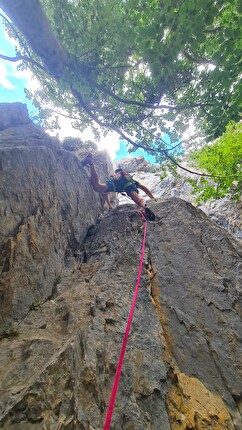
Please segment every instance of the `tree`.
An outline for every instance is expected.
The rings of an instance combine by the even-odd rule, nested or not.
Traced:
[[[198,181],[190,180],[194,188],[194,192],[198,194],[197,201],[205,201],[213,199],[218,199],[227,196],[233,199],[239,199],[242,195],[242,123],[230,123],[227,128],[225,133],[211,145],[205,147],[190,154],[190,159],[194,162],[197,167],[204,169],[213,177],[214,180],[202,178]]]
[[[0,0],[0,6],[12,21],[8,25],[9,30],[20,42],[20,47],[15,58],[0,57],[13,61],[21,60],[23,68],[29,67],[39,79],[41,89],[31,95],[35,104],[41,108],[43,102],[51,102],[55,109],[62,108],[73,120],[74,125],[82,130],[89,125],[97,132],[95,124],[116,132],[129,143],[156,153],[164,149],[168,150],[178,141],[192,118],[196,123],[198,129],[206,133],[208,139],[221,135],[230,119],[238,120],[241,103],[240,75],[241,71],[241,35],[242,21],[239,9],[239,0],[101,0],[97,1],[64,0],[17,0]],[[165,133],[170,135],[170,145],[165,144],[162,137]]]
[[[89,153],[95,154],[98,150],[98,148],[96,144],[90,140],[84,141],[82,139],[69,136],[64,138],[62,144],[63,149],[70,151],[75,153],[82,158],[83,158]]]

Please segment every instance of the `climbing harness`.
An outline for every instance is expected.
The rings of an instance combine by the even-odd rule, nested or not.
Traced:
[[[138,193],[139,192],[137,188],[137,186],[138,182],[133,179],[132,175],[125,171],[122,171],[110,177],[106,182],[109,188],[108,192],[114,192],[121,193],[126,192],[132,189]]]
[[[146,237],[147,229],[147,221],[142,212],[138,210],[144,222],[144,231],[141,249],[141,253],[140,257],[138,273],[132,302],[130,310],[128,317],[125,331],[123,339],[119,357],[115,375],[112,388],[108,407],[106,415],[105,424],[104,422],[103,430],[109,430],[110,428],[113,412],[115,404],[118,387],[121,374],[124,357],[129,334],[131,325],[136,303],[141,277],[144,258]]]

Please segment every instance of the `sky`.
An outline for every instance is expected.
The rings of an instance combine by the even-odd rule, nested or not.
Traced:
[[[30,71],[20,71],[16,68],[19,63],[16,63],[0,59],[0,102],[21,102],[26,104],[31,118],[36,112],[36,110],[32,103],[26,96],[24,90],[26,88],[32,91],[37,88],[38,84],[36,80],[33,76]],[[106,149],[108,152],[112,161],[117,161],[126,157],[133,157],[141,155],[152,163],[155,163],[155,157],[148,154],[142,149],[140,149],[130,154],[128,151],[124,140],[120,140],[118,134],[113,132],[104,137],[101,137],[100,142],[96,142],[91,130],[87,130],[82,133],[71,126],[71,121],[64,117],[60,116],[59,119],[59,124],[61,128],[53,132],[46,130],[50,135],[57,134],[61,140],[65,137],[69,136],[82,138],[84,140],[94,140],[100,150]],[[7,35],[4,29],[4,24],[0,20],[0,53],[7,56],[14,57],[15,55],[14,41]]]

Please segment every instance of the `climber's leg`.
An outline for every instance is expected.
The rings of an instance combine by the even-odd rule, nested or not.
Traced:
[[[92,154],[88,154],[84,160],[82,162],[83,166],[84,166],[88,165],[90,168],[90,174],[91,172],[90,180],[94,190],[95,191],[102,193],[107,192],[108,190],[108,186],[105,184],[103,184],[99,183],[99,179],[93,162],[93,158]]]
[[[130,191],[128,194],[135,203],[141,207],[145,209],[144,214],[147,220],[155,221],[155,214],[150,210],[152,209],[148,208],[144,200],[145,199],[140,198],[138,194],[134,191]]]
[[[127,193],[131,198],[137,205],[142,207],[145,208],[145,203],[144,199],[143,199],[134,191],[130,191]]]
[[[99,183],[99,179],[95,168],[94,164],[90,164],[90,172],[91,174],[90,178],[94,191],[96,191],[102,193],[106,192],[108,191],[108,187],[107,184],[103,184]]]

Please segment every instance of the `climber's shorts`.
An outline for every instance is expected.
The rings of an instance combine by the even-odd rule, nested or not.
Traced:
[[[130,184],[132,185],[128,185],[127,188],[126,186],[124,191],[128,194],[129,194],[129,192],[133,191],[137,193],[138,195],[139,191],[136,185],[134,184]]]
[[[139,192],[137,187],[135,183],[128,182],[121,188],[119,188],[119,184],[117,183],[115,183],[115,181],[111,179],[106,180],[106,184],[108,188],[106,192],[124,192],[128,194],[132,191],[136,192],[138,194]]]
[[[108,188],[106,192],[114,192],[116,191],[116,187],[114,181],[111,179],[110,179],[106,181],[106,186],[107,184]]]

